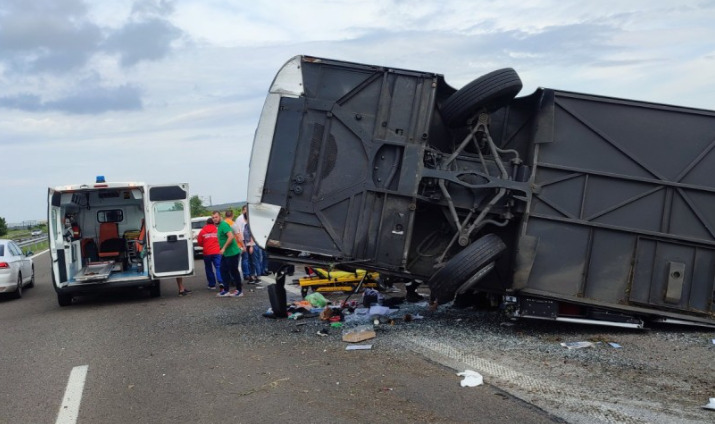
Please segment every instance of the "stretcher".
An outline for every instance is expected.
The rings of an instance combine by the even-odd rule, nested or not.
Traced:
[[[82,269],[74,276],[74,281],[82,283],[100,281],[106,281],[115,266],[115,261],[104,261],[102,262],[92,262]]]
[[[379,278],[379,273],[375,272],[368,272],[363,269],[357,269],[353,272],[340,270],[330,270],[323,268],[314,268],[306,267],[307,276],[297,280],[301,290],[301,294],[304,298],[310,290],[317,292],[335,292],[339,291],[348,292],[352,292],[357,289],[361,281],[365,277],[361,287],[364,288],[382,288]]]

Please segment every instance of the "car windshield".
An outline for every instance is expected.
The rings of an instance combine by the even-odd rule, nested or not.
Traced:
[[[5,246],[4,244],[0,244],[0,257],[4,256],[4,252]]]

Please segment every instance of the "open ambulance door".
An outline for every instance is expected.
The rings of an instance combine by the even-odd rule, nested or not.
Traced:
[[[191,234],[190,212],[188,188],[188,184],[177,184],[173,185],[148,186],[148,200],[145,205],[145,222],[149,245],[148,254],[148,260],[149,274],[154,278],[160,278],[189,275],[193,274],[193,248]]]
[[[63,235],[63,217],[61,213],[61,193],[49,187],[48,194],[48,230],[49,250],[51,258],[52,272],[53,281],[56,287],[61,287],[66,285],[68,280],[67,271],[67,263],[65,253]]]

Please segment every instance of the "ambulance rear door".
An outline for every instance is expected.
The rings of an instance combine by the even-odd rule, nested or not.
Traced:
[[[149,272],[152,278],[161,278],[179,276],[192,275],[194,270],[193,248],[192,243],[188,183],[169,185],[151,185],[147,187],[148,197],[145,206],[149,264]]]

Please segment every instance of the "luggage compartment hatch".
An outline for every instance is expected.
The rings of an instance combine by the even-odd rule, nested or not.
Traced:
[[[710,306],[715,286],[715,249],[692,244],[659,240],[642,237],[638,239],[630,293],[630,300],[635,303],[672,309],[710,313]]]

